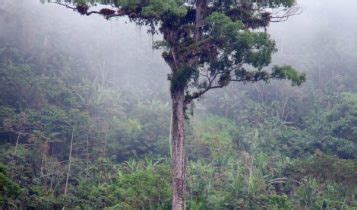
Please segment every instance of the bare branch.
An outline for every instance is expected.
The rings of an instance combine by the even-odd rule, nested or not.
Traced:
[[[50,3],[54,3],[59,5],[73,10],[74,11],[78,12],[83,15],[89,16],[93,14],[97,14],[103,16],[108,20],[113,17],[118,17],[126,15],[127,14],[123,11],[119,9],[118,11],[108,8],[104,8],[98,11],[87,11],[88,7],[86,10],[80,11],[81,7],[79,6],[76,7],[72,5],[63,3],[61,2],[48,2]]]
[[[273,12],[271,18],[270,22],[282,22],[286,21],[292,16],[300,15],[302,13],[302,9],[300,7],[296,6],[292,7],[287,9],[286,8]]]

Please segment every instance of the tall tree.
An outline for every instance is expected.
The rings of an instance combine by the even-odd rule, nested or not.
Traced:
[[[126,15],[138,24],[150,26],[150,33],[159,33],[163,34],[163,40],[155,43],[155,47],[163,49],[162,56],[171,69],[169,76],[172,105],[172,129],[171,133],[172,157],[172,187],[173,193],[172,206],[173,210],[185,209],[185,145],[184,129],[185,113],[190,104],[210,90],[224,87],[233,82],[254,82],[263,81],[267,82],[272,79],[286,79],[291,80],[293,85],[299,85],[305,81],[305,75],[297,73],[291,66],[274,66],[271,70],[267,69],[271,62],[272,54],[277,50],[274,42],[264,30],[271,22],[284,21],[295,12],[294,8],[295,0],[198,0],[194,1],[170,0],[70,0],[57,0],[56,3],[72,9],[86,16],[97,14],[101,15],[108,19],[113,17]],[[101,9],[97,11],[91,7],[94,2],[110,5],[110,7]]]

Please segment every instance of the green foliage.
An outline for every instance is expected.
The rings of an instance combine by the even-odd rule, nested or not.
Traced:
[[[176,18],[184,17],[187,13],[187,8],[182,5],[182,1],[180,0],[152,0],[148,5],[143,8],[143,13],[142,11],[143,16],[153,17],[158,18],[160,17],[168,14],[173,16]]]
[[[355,207],[356,203],[353,201],[350,203],[345,202],[351,197],[355,197],[355,193],[348,192],[344,192],[344,189],[333,183],[327,183],[325,186],[320,184],[317,180],[312,178],[308,178],[303,180],[300,186],[296,189],[295,194],[295,199],[300,208],[309,209],[344,209],[342,208],[352,209]]]
[[[281,79],[287,79],[291,81],[292,83],[292,85],[300,85],[304,82],[306,81],[306,75],[304,74],[299,74],[290,66],[283,66],[281,67],[275,66],[273,69],[272,77],[274,78]]]
[[[317,205],[316,207],[317,196],[318,198],[319,188],[318,190],[319,185],[317,181],[313,179],[307,179],[297,190],[295,196],[296,194],[297,200],[301,206],[307,209],[315,209],[319,207]]]
[[[294,209],[294,206],[292,202],[288,197],[284,195],[285,196],[277,195],[273,195],[267,198],[267,207],[268,209],[277,210],[287,210]]]
[[[207,22],[211,27],[210,33],[214,43],[218,45],[222,49],[224,53],[219,61],[224,62],[221,70],[228,69],[233,66],[239,64],[248,64],[260,70],[271,62],[271,56],[276,50],[274,41],[270,39],[269,35],[265,33],[253,32],[246,29],[241,21],[234,21],[223,13],[214,12],[209,16],[207,18]]]
[[[312,176],[317,178],[323,181],[329,181],[334,182],[348,186],[357,182],[357,176],[355,172],[357,169],[357,165],[356,161],[352,160],[346,160],[335,157],[324,155],[319,154],[319,155],[310,158],[305,160],[299,161],[293,165],[290,169],[288,167],[287,172],[292,177],[297,177]]]
[[[187,66],[182,67],[182,68],[170,75],[169,79],[171,82],[171,88],[170,86],[171,91],[175,92],[176,91],[184,90],[189,83],[189,82],[192,78],[196,78],[197,80],[198,73],[194,68]]]
[[[170,186],[169,165],[158,165],[156,166],[144,165],[138,170],[119,173],[118,181],[114,185],[114,193],[119,197],[121,202],[114,208],[125,209],[140,209],[144,208],[149,209],[168,209],[170,205],[170,200],[171,190]]]
[[[11,180],[10,176],[9,178],[5,170],[5,165],[4,167],[1,163],[0,165],[0,206],[3,207],[7,207],[13,205],[13,200],[17,198],[20,194],[21,190],[20,186]]]
[[[208,24],[212,25],[212,30],[211,34],[214,38],[219,39],[229,38],[233,39],[237,34],[240,30],[243,30],[244,26],[242,22],[240,21],[233,21],[227,16],[223,14],[218,12],[215,12],[206,18],[206,20]],[[250,37],[246,37],[247,39],[243,41],[252,41],[248,39]]]
[[[131,157],[142,157],[146,155],[156,156],[159,153],[164,155],[169,153],[168,142],[169,126],[169,115],[168,111],[169,109],[168,104],[160,101],[149,101],[137,104],[130,112],[130,118],[113,118],[111,124],[112,130],[111,128],[108,134],[108,144],[109,154],[112,159],[120,160],[121,161],[129,159]],[[151,119],[157,119],[154,121]]]
[[[326,117],[330,124],[332,135],[336,137],[346,139],[356,143],[357,139],[357,94],[353,93],[347,93],[342,93],[340,99],[335,107],[328,113]]]
[[[277,7],[284,6],[289,7],[293,6],[296,2],[295,0],[271,0],[267,1],[263,1],[263,4],[266,4],[270,6],[271,7]]]

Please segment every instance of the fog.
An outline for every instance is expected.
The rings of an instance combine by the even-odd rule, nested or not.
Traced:
[[[182,201],[186,197],[187,209],[349,209],[356,207],[357,109],[357,0],[297,0],[298,13],[284,22],[272,23],[266,30],[276,43],[277,52],[273,55],[271,65],[264,67],[267,71],[275,65],[290,65],[299,72],[306,73],[307,79],[301,86],[295,86],[305,78],[290,68],[283,68],[277,77],[292,80],[254,81],[269,74],[245,74],[243,79],[250,81],[230,84],[221,90],[213,83],[213,89],[206,93],[204,87],[193,87],[206,94],[186,106],[187,99],[177,83],[184,81],[189,69],[175,73],[172,91],[174,98],[170,98],[168,75],[171,71],[161,55],[162,51],[153,49],[153,43],[162,38],[160,34],[150,35],[147,27],[138,25],[126,17],[114,17],[109,20],[98,14],[82,15],[70,8],[54,3],[40,3],[46,0],[2,0],[0,6],[0,209],[171,209],[174,195],[179,193]],[[264,63],[272,45],[264,38],[248,35],[245,44],[252,38],[258,47],[263,46],[262,55],[245,56]],[[219,85],[231,78],[222,79],[220,72],[213,75]],[[230,36],[227,43],[233,42]]]
[[[357,7],[357,2],[348,0],[344,1],[336,1],[332,0],[324,1],[307,1],[297,1],[301,11],[300,15],[291,17],[287,22],[282,23],[272,24],[269,31],[277,42],[279,51],[276,55],[274,62],[279,63],[287,63],[292,64],[295,68],[308,73],[308,80],[323,80],[341,76],[345,79],[350,78],[356,78],[357,74],[356,68],[357,60],[357,13],[355,12]],[[320,78],[323,75],[327,77]]]
[[[101,81],[128,90],[134,90],[138,93],[148,90],[155,90],[168,95],[168,83],[166,74],[170,71],[161,57],[160,51],[151,49],[154,40],[160,39],[159,35],[153,36],[147,33],[147,28],[134,24],[124,17],[107,20],[100,16],[82,16],[72,10],[56,4],[42,4],[37,0],[25,0],[15,1],[5,0],[0,6],[1,13],[0,24],[0,38],[10,37],[21,46],[22,50],[38,58],[45,55],[44,49],[59,49],[65,54],[81,61],[81,65],[85,65],[86,69],[96,73]],[[345,0],[341,1],[333,0],[299,0],[298,4],[301,14],[292,17],[286,22],[271,24],[268,31],[276,41],[279,50],[274,57],[273,64],[290,64],[302,72],[308,72],[308,80],[323,80],[338,76],[350,78],[356,78],[357,50],[357,15],[356,10],[357,2],[353,0]],[[321,75],[328,76],[321,79]],[[38,41],[40,36],[42,41]]]

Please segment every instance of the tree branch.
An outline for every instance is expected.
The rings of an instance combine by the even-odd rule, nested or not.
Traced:
[[[292,7],[288,9],[283,9],[276,12],[271,16],[271,18],[270,22],[274,23],[277,22],[282,22],[287,21],[290,17],[294,16],[299,15],[302,13],[302,9],[301,11],[300,7],[295,6],[297,7]]]
[[[118,17],[126,15],[128,15],[126,12],[120,9],[116,12],[115,10],[108,8],[104,8],[98,11],[88,11],[89,8],[85,6],[77,6],[75,7],[71,5],[59,2],[48,2],[50,3],[54,3],[60,5],[78,12],[83,15],[89,16],[93,14],[97,14],[103,16],[108,20],[113,17]]]

